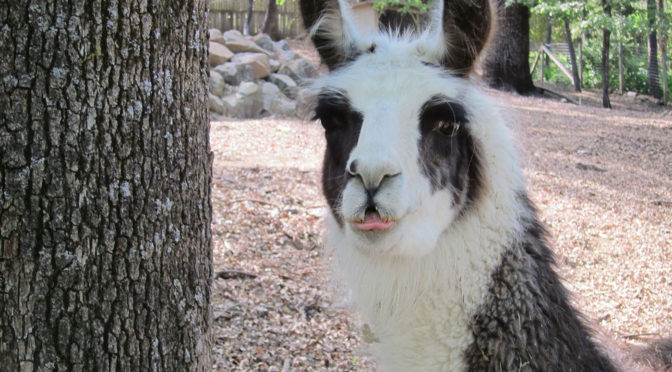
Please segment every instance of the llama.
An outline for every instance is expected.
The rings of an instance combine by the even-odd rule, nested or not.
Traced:
[[[330,74],[313,82],[317,97],[315,112],[325,130],[327,144],[323,166],[323,189],[329,208],[326,244],[334,250],[335,258],[352,292],[353,300],[378,341],[374,345],[383,371],[615,371],[621,368],[595,341],[593,333],[570,303],[569,296],[555,271],[553,256],[534,207],[526,195],[522,173],[504,112],[482,93],[470,75],[474,62],[487,43],[495,18],[493,5],[487,0],[437,1],[423,32],[383,31],[373,35],[362,35],[355,26],[347,4],[318,0],[302,0],[301,8],[304,21]]]

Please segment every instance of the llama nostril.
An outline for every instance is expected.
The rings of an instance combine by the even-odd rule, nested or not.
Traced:
[[[383,175],[381,182],[381,183],[390,178],[393,178],[398,176],[402,173],[400,172],[396,172],[398,173],[388,174]]]
[[[357,176],[357,160],[353,160],[348,166],[346,169],[346,170],[349,175],[354,177]]]
[[[365,188],[370,189],[378,189],[384,182],[401,174],[399,169],[389,162],[374,159],[374,161],[361,161],[357,158],[349,161],[345,168],[346,176],[349,179],[355,178],[360,180]]]

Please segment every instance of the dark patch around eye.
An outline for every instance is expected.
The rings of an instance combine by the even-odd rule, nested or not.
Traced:
[[[322,180],[323,192],[331,209],[339,224],[343,225],[343,220],[336,207],[348,180],[346,169],[346,164],[352,150],[357,144],[364,116],[359,112],[353,109],[345,92],[329,90],[319,94],[317,106],[315,110],[316,114],[314,119],[319,119],[325,129],[325,134],[327,145],[323,165]]]
[[[467,112],[463,105],[444,96],[438,95],[433,97],[424,104],[419,113],[419,128],[422,136],[419,141],[420,163],[424,175],[430,180],[433,190],[452,189],[456,203],[465,206],[475,201],[481,184],[480,165],[478,153],[474,140],[468,129]],[[448,130],[442,130],[451,125]]]

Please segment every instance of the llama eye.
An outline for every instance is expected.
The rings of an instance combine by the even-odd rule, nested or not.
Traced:
[[[460,125],[460,124],[456,122],[443,120],[439,120],[436,124],[435,127],[435,131],[437,131],[444,135],[451,137],[455,135],[459,131]]]

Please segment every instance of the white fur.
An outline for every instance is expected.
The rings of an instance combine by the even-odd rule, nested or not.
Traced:
[[[518,203],[517,193],[524,189],[520,168],[509,130],[495,104],[481,92],[473,81],[452,76],[443,70],[426,64],[437,64],[445,52],[446,41],[442,31],[441,20],[443,2],[439,1],[428,30],[420,35],[356,34],[350,22],[330,13],[319,27],[327,32],[344,36],[340,41],[363,51],[375,44],[375,53],[363,53],[354,61],[317,80],[314,85],[315,91],[334,90],[344,91],[354,109],[363,114],[363,124],[358,142],[350,155],[349,163],[356,158],[358,172],[365,176],[350,178],[337,209],[346,221],[342,228],[331,213],[327,218],[327,247],[334,252],[335,261],[352,291],[353,300],[379,341],[374,344],[385,371],[459,371],[465,369],[464,350],[474,341],[468,323],[485,299],[492,272],[499,263],[502,252],[520,233],[522,208]],[[459,217],[450,190],[432,191],[431,183],[422,172],[419,160],[419,112],[424,103],[438,93],[460,103],[467,109],[469,130],[475,140],[480,156],[483,185],[478,201]],[[361,232],[353,227],[352,222],[363,219],[366,199],[365,183],[377,183],[387,175],[398,175],[384,180],[374,199],[382,218],[397,221],[392,230],[380,232]],[[348,18],[344,0],[339,0],[340,12]]]
[[[391,231],[371,234],[358,232],[349,222],[341,229],[331,215],[327,219],[328,231],[326,244],[334,251],[337,263],[352,290],[354,302],[380,342],[375,346],[384,370],[458,371],[464,369],[463,352],[473,340],[468,325],[477,307],[484,301],[491,274],[498,264],[502,251],[519,233],[521,208],[517,202],[517,193],[524,188],[521,172],[508,128],[496,107],[471,81],[450,76],[439,69],[423,65],[422,61],[434,57],[416,53],[418,46],[408,39],[380,38],[375,53],[362,55],[354,62],[315,83],[318,89],[331,88],[345,91],[355,109],[363,114],[364,120],[359,140],[351,155],[370,167],[393,168],[402,174],[385,183],[375,200],[397,223]],[[483,191],[477,203],[462,216],[456,219],[457,211],[451,208],[452,194],[446,190],[432,193],[429,181],[422,173],[418,161],[418,114],[421,107],[431,96],[441,94],[462,103],[467,109],[470,130],[477,143],[483,172]],[[341,212],[345,218],[356,218],[366,200],[361,179],[353,178],[348,183],[341,202]]]

